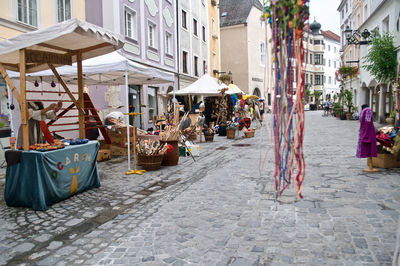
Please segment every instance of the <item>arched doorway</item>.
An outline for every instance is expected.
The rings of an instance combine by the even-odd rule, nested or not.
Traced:
[[[375,121],[378,117],[379,109],[379,102],[380,88],[376,86],[377,84],[378,83],[374,80],[372,80],[368,86],[369,90],[370,99],[369,104],[370,107],[373,112],[374,119]]]
[[[253,95],[255,95],[259,97],[260,99],[261,97],[261,93],[259,89],[260,88],[255,88],[253,91]]]

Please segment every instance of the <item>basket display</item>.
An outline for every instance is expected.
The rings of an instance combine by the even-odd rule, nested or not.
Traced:
[[[146,155],[138,154],[139,161],[142,168],[148,171],[151,171],[160,169],[162,161],[164,156],[163,154],[159,155]]]
[[[245,138],[250,138],[254,137],[255,133],[255,131],[250,131],[243,133],[245,134]]]
[[[189,135],[188,140],[196,140],[197,138],[197,134],[195,133],[193,133]]]
[[[165,153],[163,157],[162,164],[164,166],[173,166],[178,164],[180,153],[179,154],[178,140],[168,140],[166,143],[168,144],[170,144],[173,148],[173,150],[171,152]],[[166,142],[165,141],[161,141],[161,143],[164,143]]]
[[[214,136],[214,134],[204,134],[205,140],[207,142],[213,142]]]
[[[235,137],[235,132],[236,130],[232,128],[228,128],[227,130],[226,128],[226,135],[228,139],[234,139]]]

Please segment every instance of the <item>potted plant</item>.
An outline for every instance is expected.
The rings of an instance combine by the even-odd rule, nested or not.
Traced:
[[[343,112],[343,106],[339,103],[341,102],[335,102],[334,105],[333,110],[336,117],[339,118],[341,113]]]
[[[210,126],[209,128],[208,125],[204,124],[203,129],[203,133],[205,137],[205,141],[208,142],[212,142],[215,134],[214,128],[213,130]]]
[[[346,118],[347,120],[351,120],[350,119],[352,115],[353,103],[353,95],[351,91],[347,89],[345,90],[344,91],[344,100],[347,107]]]

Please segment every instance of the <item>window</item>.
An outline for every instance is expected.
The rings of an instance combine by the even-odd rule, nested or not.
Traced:
[[[328,51],[330,51],[330,45],[328,45]]]
[[[321,63],[321,58],[320,54],[315,54],[315,56],[314,61],[315,59],[314,64],[316,65],[320,65]]]
[[[344,16],[344,8],[341,12],[341,17],[343,20]]]
[[[310,64],[312,64],[313,60],[312,61],[313,55],[311,52],[310,54]]]
[[[346,2],[345,9],[346,14],[348,11],[348,4]]]
[[[148,26],[148,46],[154,48],[156,48],[155,30],[155,28],[156,27],[153,23],[149,23]]]
[[[265,66],[266,62],[266,53],[265,42],[260,42],[260,64],[263,66]]]
[[[195,76],[199,76],[198,67],[198,57],[196,56],[194,56],[194,74]]]
[[[364,13],[363,17],[364,21],[367,19],[368,15],[367,11],[368,13],[368,8],[367,4],[365,4],[364,9]]]
[[[321,76],[319,75],[315,75],[315,85],[321,85]]]
[[[193,19],[193,34],[196,36],[198,36],[198,25],[196,24],[198,24],[196,19]]]
[[[212,62],[213,70],[217,70],[216,65],[216,54],[214,51],[212,57]]]
[[[205,43],[206,41],[206,30],[205,26],[202,26],[202,39]]]
[[[18,21],[19,21],[26,24],[37,27],[38,26],[37,21],[37,0],[18,0]]]
[[[187,12],[183,10],[182,11],[182,27],[185,29],[187,29]]]
[[[305,74],[305,84],[308,84],[308,74]]]
[[[327,83],[326,82],[326,76],[324,74],[323,79],[323,84]]]
[[[321,41],[319,40],[314,40],[314,44],[321,44]]]
[[[216,35],[215,32],[215,21],[213,17],[212,20],[212,35],[215,36]]]
[[[331,60],[328,60],[328,67],[332,66],[331,65]]]
[[[166,41],[165,45],[166,49],[165,48],[166,54],[171,55],[172,55],[172,34],[171,34],[167,32],[166,33],[166,37],[165,41]]]
[[[334,83],[336,86],[337,82],[336,79],[334,79]]]
[[[333,83],[332,82],[332,77],[330,75],[328,79],[329,80],[329,84]]]
[[[203,61],[203,74],[206,74],[207,72],[207,63],[204,59]]]
[[[132,11],[128,10],[125,10],[125,35],[133,39],[136,39],[136,13]]]
[[[147,93],[148,95],[148,103],[149,117],[149,121],[152,121],[153,117],[158,115],[157,109],[157,88],[155,87],[148,87]]]
[[[313,76],[314,75],[310,74],[310,85],[314,84],[313,83]]]
[[[389,17],[385,18],[382,22],[382,33],[388,33],[389,29]]]
[[[188,71],[187,61],[188,53],[184,51],[183,50],[182,57],[182,61],[183,59],[182,65],[183,69],[183,73],[186,73],[187,75]]]
[[[336,53],[336,45],[334,48],[334,53]]]
[[[336,61],[334,61],[334,67],[336,70]]]
[[[58,0],[58,22],[61,22],[66,20],[71,19],[71,5],[70,0]]]
[[[310,44],[312,44],[312,39],[310,37],[309,40]]]

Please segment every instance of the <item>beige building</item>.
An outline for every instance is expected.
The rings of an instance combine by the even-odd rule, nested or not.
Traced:
[[[209,0],[208,3],[209,28],[209,68],[208,66],[210,76],[218,78],[218,74],[221,70],[220,59],[220,40],[219,7],[219,0]]]
[[[271,32],[265,26],[265,22],[259,19],[263,14],[263,7],[258,0],[220,0],[221,61],[221,70],[227,73],[231,71],[233,82],[246,93],[256,95],[262,98],[268,97],[267,104],[270,105],[271,94],[267,95],[265,91],[272,90],[270,77],[271,69],[271,56],[266,52],[271,49],[267,49],[267,32]]]
[[[58,1],[50,0],[0,0],[0,41],[13,37],[17,35],[38,29],[45,28],[62,21],[72,18],[77,18],[81,20],[85,20],[85,1],[79,0],[62,0]]]

